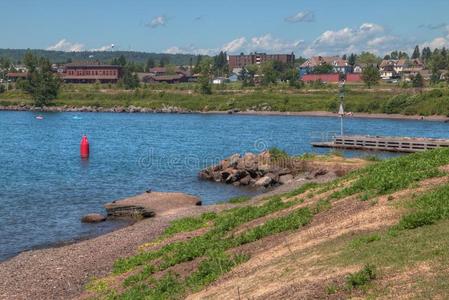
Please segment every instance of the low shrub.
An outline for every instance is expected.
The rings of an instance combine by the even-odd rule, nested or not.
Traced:
[[[355,273],[351,274],[348,275],[347,280],[347,284],[349,288],[356,288],[362,286],[375,279],[376,277],[376,268],[374,265],[368,264],[366,265],[365,265],[363,269]]]

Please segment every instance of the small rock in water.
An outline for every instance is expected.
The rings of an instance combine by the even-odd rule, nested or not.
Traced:
[[[81,218],[81,222],[86,223],[95,223],[102,222],[106,220],[106,217],[100,214],[93,213],[91,214],[86,215]]]

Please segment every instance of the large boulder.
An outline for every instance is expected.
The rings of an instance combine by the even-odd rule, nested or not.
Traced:
[[[81,218],[81,222],[86,223],[97,223],[102,222],[106,220],[106,217],[100,214],[95,213],[91,213],[86,215]]]
[[[292,181],[294,177],[290,174],[285,174],[287,175],[283,175],[279,177],[279,183],[282,184],[286,184]]]
[[[151,192],[112,202],[105,205],[108,216],[113,217],[138,218],[146,218],[153,217],[156,215],[162,215],[176,213],[176,211],[201,204],[201,202],[198,197],[193,196],[181,193],[172,193]]]
[[[235,154],[231,156],[228,161],[229,161],[229,167],[236,168],[238,164],[240,159],[240,154]]]
[[[268,177],[269,176],[265,176],[259,179],[255,182],[255,185],[261,187],[265,187],[269,186],[272,182],[272,178]]]

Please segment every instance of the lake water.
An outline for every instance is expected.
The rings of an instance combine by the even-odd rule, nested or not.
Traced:
[[[59,113],[45,113],[43,120],[36,120],[36,112],[0,112],[0,261],[25,250],[103,233],[123,224],[116,222],[107,222],[96,225],[82,224],[79,217],[92,212],[104,213],[103,204],[110,201],[138,194],[149,188],[160,191],[179,191],[200,196],[206,205],[242,194],[253,194],[251,190],[197,180],[197,172],[202,168],[234,153],[257,152],[275,146],[284,149],[292,155],[315,151],[323,154],[327,149],[311,149],[310,142],[328,134],[339,130],[340,123],[338,118],[317,117],[167,114]],[[362,119],[346,119],[345,123],[346,133],[355,134],[414,136],[449,138],[449,124],[435,122]],[[81,161],[79,155],[79,142],[83,134],[88,134],[92,157],[87,161]],[[348,152],[349,155],[363,155],[359,152]]]

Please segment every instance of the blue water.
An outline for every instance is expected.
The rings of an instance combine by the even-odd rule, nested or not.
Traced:
[[[276,146],[284,149],[291,154],[300,154],[313,151],[322,153],[329,150],[311,148],[310,142],[339,130],[339,119],[320,117],[162,114],[56,113],[43,114],[45,120],[37,120],[34,112],[0,112],[0,261],[27,249],[76,239],[102,233],[122,224],[115,222],[108,222],[98,225],[81,224],[79,220],[84,214],[95,212],[103,213],[103,204],[112,200],[138,194],[149,188],[160,191],[180,191],[200,196],[206,205],[238,195],[255,193],[251,190],[197,180],[197,173],[200,169],[236,152],[259,151]],[[449,138],[449,124],[435,122],[363,119],[349,119],[345,121],[346,134],[357,134],[419,136],[442,138]],[[90,161],[81,161],[79,157],[79,144],[82,134],[88,134],[91,148]],[[361,152],[352,152],[348,155],[361,155]]]

